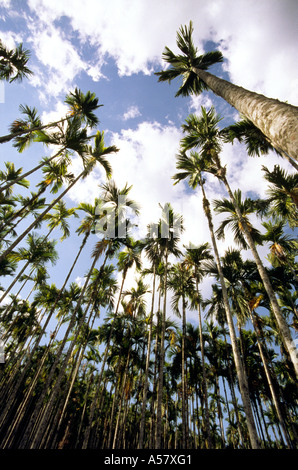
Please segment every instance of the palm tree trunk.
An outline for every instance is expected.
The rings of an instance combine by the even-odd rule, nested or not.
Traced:
[[[209,229],[213,247],[223,295],[223,299],[230,335],[231,343],[239,384],[240,391],[242,399],[244,411],[246,416],[250,440],[251,445],[253,449],[258,449],[260,446],[253,415],[250,401],[248,383],[241,359],[234,327],[232,315],[230,308],[227,290],[224,278],[219,255],[215,238],[212,219],[209,202],[206,198],[203,182],[200,183],[203,195],[203,207],[208,221]]]
[[[202,370],[202,374],[203,402],[205,410],[204,410],[203,414],[204,426],[206,430],[207,434],[207,444],[209,449],[212,449],[213,447],[211,439],[210,424],[210,419],[208,401],[206,375],[205,361],[204,344],[203,336],[202,331],[202,326],[201,309],[200,302],[198,302],[198,307],[199,327],[199,331],[201,350]],[[196,277],[196,289],[197,293],[199,292],[198,285],[198,281]]]
[[[216,94],[221,97],[242,114],[252,121],[263,133],[271,142],[274,147],[280,149],[288,154],[292,158],[298,161],[298,131],[297,127],[298,117],[298,108],[289,104],[247,90],[215,76],[206,71],[193,67],[192,71],[197,74],[202,81]]]
[[[149,368],[151,348],[152,330],[153,323],[154,303],[155,297],[155,293],[156,271],[155,264],[154,262],[153,271],[153,276],[152,297],[151,310],[150,314],[148,339],[147,346],[147,351],[145,371],[144,379],[142,404],[141,415],[140,429],[138,449],[143,449],[144,430],[145,424],[145,414],[147,402],[147,393],[149,384],[148,382]]]
[[[110,332],[108,340],[106,346],[103,360],[101,366],[101,371],[99,376],[95,395],[91,407],[89,415],[89,424],[86,428],[83,441],[82,448],[85,449],[88,447],[89,437],[90,439],[90,434],[92,430],[92,421],[94,416],[97,399],[104,370],[105,365],[107,360],[110,343],[112,338],[113,328],[113,324],[112,322]],[[127,271],[124,270],[123,273],[121,286],[118,299],[117,306],[115,311],[115,315],[117,315],[123,290],[124,283]],[[108,253],[107,254],[105,260],[107,259]]]
[[[60,356],[65,345],[69,334],[75,324],[76,318],[76,314],[83,300],[83,297],[96,262],[97,262],[99,256],[95,256],[82,290],[75,309],[73,313],[66,332],[59,348],[56,359],[53,364],[42,393],[39,397],[36,407],[22,440],[22,444],[26,447],[33,448],[38,445],[44,434],[45,429],[47,425],[50,411],[59,389],[60,384],[69,359],[71,354],[81,327],[86,317],[83,315],[77,327],[77,331],[73,340],[72,340],[65,357],[54,386],[51,392],[51,396],[47,404],[46,409],[37,427],[35,425],[35,421],[36,417],[39,412],[48,389],[51,382],[60,359]],[[35,436],[30,444],[30,437],[34,428],[36,428]]]
[[[42,130],[46,128],[54,127],[69,119],[73,117],[73,115],[71,115],[67,117],[55,122],[35,127],[25,130],[14,132],[7,135],[3,136],[0,137],[0,143],[4,143],[9,141],[13,139],[18,136],[34,132],[34,131],[38,131]]]
[[[16,283],[18,280],[22,275],[30,263],[30,260],[28,260],[18,274],[12,282],[8,287],[0,299],[0,303],[3,301],[6,296],[10,291]]]
[[[127,376],[129,364],[131,345],[130,343],[129,348],[129,350],[128,350],[126,363],[121,386],[119,401],[118,414],[117,416],[116,423],[114,431],[114,435],[113,439],[112,448],[113,449],[117,448],[117,438],[120,420],[123,403],[124,396]],[[111,430],[112,428],[112,419],[111,421]]]
[[[265,355],[260,341],[261,336],[256,322],[252,314],[251,310],[249,310],[250,317],[253,325],[257,334],[256,337],[258,346],[263,364],[271,395],[275,408],[285,439],[289,448],[292,448],[292,445],[289,439],[285,423],[283,418],[278,399],[276,391],[272,380],[271,375]]]
[[[164,372],[165,350],[164,348],[165,336],[166,306],[167,290],[167,275],[168,253],[168,249],[166,246],[165,257],[165,262],[164,285],[164,291],[163,308],[161,326],[160,354],[159,373],[158,384],[157,401],[156,424],[156,428],[155,449],[161,449],[162,425],[162,409],[163,387]]]
[[[56,298],[54,303],[47,315],[46,321],[39,335],[22,371],[14,388],[14,392],[10,394],[8,401],[6,404],[5,416],[12,408],[12,406],[22,382],[23,381],[27,371],[31,364],[31,361],[44,334],[50,320],[54,312],[60,298],[82,251],[90,234],[90,232],[85,235],[75,259]],[[18,415],[22,414],[22,411],[26,405],[28,400],[29,399],[43,366],[45,360],[50,349],[50,347],[56,335],[55,333],[51,336],[51,340],[48,345],[44,353],[40,363],[37,371],[30,384],[29,390],[27,390],[26,395],[22,401],[21,408],[18,412]],[[1,414],[0,423],[1,423],[3,418]],[[58,332],[59,324],[55,331]],[[18,367],[15,373],[18,374]],[[15,416],[15,422],[16,420],[16,414]],[[17,365],[20,363],[18,361]]]
[[[289,327],[284,319],[278,303],[267,272],[261,260],[252,237],[249,229],[243,217],[225,176],[222,179],[224,183],[235,208],[238,218],[243,227],[244,232],[248,243],[256,263],[256,265],[270,301],[271,306],[276,319],[283,342],[291,358],[297,376],[298,378],[298,359],[297,350],[291,335]]]
[[[20,216],[20,219],[13,225],[7,230],[2,238],[3,239],[11,232],[15,229],[20,222],[25,218],[27,214],[25,210],[28,206],[38,198],[41,194],[45,192],[46,188],[47,187],[42,187],[37,194],[30,199],[25,205],[23,205],[21,209],[20,209],[12,216],[7,220],[6,219],[6,223],[10,223],[18,217]],[[0,227],[0,230],[4,228],[5,224]]]
[[[185,349],[186,325],[185,300],[183,296],[182,303],[182,337],[181,360],[181,371],[182,393],[182,443],[183,449],[188,449],[187,442],[187,427],[186,404],[186,375],[185,370],[186,366]]]

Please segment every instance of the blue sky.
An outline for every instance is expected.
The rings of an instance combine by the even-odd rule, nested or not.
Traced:
[[[133,185],[131,195],[142,207],[142,226],[157,220],[160,214],[158,203],[171,202],[175,210],[183,214],[186,228],[183,242],[202,243],[209,240],[208,227],[203,215],[200,193],[192,193],[182,184],[173,187],[172,175],[176,172],[175,159],[181,136],[181,125],[190,112],[199,112],[201,105],[208,107],[214,105],[223,118],[222,126],[237,118],[237,112],[209,92],[195,98],[174,98],[178,83],[158,83],[154,72],[163,69],[162,53],[166,45],[175,51],[176,32],[180,26],[193,21],[195,43],[201,53],[219,47],[225,58],[224,64],[214,68],[213,72],[249,89],[298,105],[298,90],[297,31],[298,3],[293,0],[180,0],[84,0],[2,0],[0,8],[0,36],[4,43],[12,47],[21,42],[32,52],[29,66],[34,72],[33,77],[18,84],[5,84],[5,100],[0,105],[0,134],[6,134],[9,124],[20,115],[18,108],[21,103],[36,106],[44,122],[62,117],[66,110],[64,103],[65,95],[76,87],[94,92],[103,106],[97,111],[100,121],[99,130],[105,130],[106,144],[115,144],[121,151],[111,158],[114,178],[118,186]],[[228,169],[228,176],[232,189],[240,187],[244,195],[265,196],[267,187],[260,168],[265,165],[271,170],[276,162],[288,171],[293,172],[289,164],[273,154],[259,159],[248,158],[242,144],[224,145],[221,159]],[[2,144],[0,151],[0,162],[11,160],[26,170],[36,165],[48,151],[40,145],[34,145],[22,154],[17,154],[10,144]],[[98,168],[92,175],[70,192],[66,202],[70,206],[83,201],[92,202],[98,194],[98,184],[104,182],[104,173]],[[59,246],[64,259],[53,270],[53,281],[60,285],[80,242],[76,234]],[[92,240],[73,276],[80,279],[88,269],[90,251],[96,240]],[[210,199],[225,195],[223,188],[210,178],[206,189]],[[219,243],[221,253],[232,244],[232,236],[228,234],[224,243]],[[73,158],[72,171],[77,175],[81,165],[78,157]],[[75,218],[70,224],[75,230],[79,224]],[[264,258],[269,249],[265,247],[260,250]],[[38,179],[32,178],[31,191]],[[134,282],[132,272],[127,283]]]

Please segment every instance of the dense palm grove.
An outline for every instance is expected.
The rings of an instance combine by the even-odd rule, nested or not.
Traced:
[[[0,441],[2,449],[152,449],[297,448],[297,352],[294,339],[297,328],[297,243],[294,232],[297,222],[297,165],[294,157],[275,147],[247,116],[234,125],[221,129],[215,109],[202,109],[200,115],[190,115],[182,126],[184,137],[177,145],[175,185],[183,181],[200,194],[211,237],[201,245],[182,246],[179,236],[183,233],[183,217],[168,204],[161,208],[161,218],[152,222],[144,239],[135,239],[127,213],[139,215],[140,207],[130,197],[130,187],[118,188],[112,178],[112,155],[119,149],[105,145],[103,132],[97,130],[99,101],[94,94],[77,89],[64,98],[70,112],[58,122],[43,125],[35,108],[20,106],[22,117],[12,122],[9,134],[0,138],[2,144],[11,142],[16,152],[25,152],[28,146],[57,148],[51,155],[35,162],[27,173],[10,162],[1,163],[0,194],[1,344],[2,348],[0,418]],[[240,189],[232,192],[220,159],[223,143],[243,141],[249,157],[275,151],[293,164],[293,174],[276,165],[273,171],[262,168],[269,188],[266,200],[244,198]],[[221,59],[217,53],[200,56],[193,65],[190,60],[196,53],[191,41],[191,29],[182,28],[178,36],[178,45],[185,56],[175,56],[168,48],[166,58],[174,68],[158,74],[161,80],[171,80],[181,73],[184,77],[182,94],[197,93],[208,86],[194,72],[194,67],[204,70]],[[105,169],[107,180],[99,187],[98,199],[72,206],[66,194],[76,183],[90,174],[97,164]],[[31,73],[26,64],[30,54],[21,47],[11,52],[1,42],[0,61],[2,81],[20,80]],[[65,265],[57,246],[66,247],[74,224],[79,243],[62,285],[57,285],[49,275],[51,265]],[[226,190],[226,198],[209,201],[205,183],[207,178],[217,178]],[[106,230],[99,236],[99,223],[104,217],[103,207],[110,207],[115,227],[113,236]],[[226,229],[232,229],[236,245],[219,256],[217,240],[225,237]],[[74,282],[73,274],[83,256],[91,259],[88,271],[82,273],[83,283]],[[73,155],[81,156],[83,170],[78,176],[71,173],[70,166]],[[205,278],[212,278],[211,296],[205,299],[200,288]],[[129,290],[126,286],[127,272],[136,271],[135,284]],[[259,215],[263,230],[258,230],[250,221],[250,214]],[[259,257],[258,246],[268,245],[267,263]],[[189,323],[187,316],[190,311],[196,312],[198,321]],[[32,188],[31,175],[38,176],[39,182]],[[221,221],[215,230],[213,222],[219,215]],[[246,256],[246,249],[251,249],[252,258]]]

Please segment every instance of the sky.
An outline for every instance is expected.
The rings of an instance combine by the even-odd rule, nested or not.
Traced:
[[[207,223],[204,217],[200,192],[191,192],[186,184],[173,185],[172,177],[176,172],[176,159],[182,134],[181,126],[190,113],[200,113],[201,106],[208,108],[213,105],[222,118],[220,125],[224,127],[238,119],[237,111],[209,92],[196,97],[174,98],[179,82],[159,83],[154,73],[163,69],[162,53],[166,45],[176,52],[176,33],[181,25],[188,25],[191,19],[194,27],[193,40],[200,54],[217,48],[224,54],[224,64],[212,67],[210,71],[236,84],[270,97],[298,105],[298,90],[297,29],[298,5],[296,0],[124,0],[84,0],[1,0],[0,5],[0,38],[7,46],[13,47],[20,42],[32,52],[28,66],[35,74],[20,84],[5,84],[0,93],[0,134],[6,134],[10,123],[20,115],[19,104],[26,104],[36,107],[44,123],[63,117],[67,109],[64,102],[66,94],[78,87],[85,93],[89,90],[94,92],[103,106],[97,112],[100,121],[99,129],[105,131],[105,145],[116,145],[120,151],[110,158],[115,182],[120,189],[127,183],[132,186],[130,196],[142,206],[136,236],[142,237],[147,224],[158,220],[160,216],[160,204],[170,202],[175,211],[183,215],[185,228],[181,244],[200,244],[210,240]],[[270,171],[276,163],[291,173],[295,170],[284,160],[272,153],[265,157],[253,158],[247,156],[244,145],[236,144],[224,144],[221,156],[222,163],[227,165],[227,176],[233,190],[240,188],[244,196],[265,197],[267,186],[261,169],[264,164]],[[98,186],[105,181],[103,170],[99,168],[68,193],[67,206],[74,206],[83,201],[92,203],[98,195]],[[8,142],[0,148],[0,162],[13,161],[25,171],[33,167],[51,150],[35,145],[20,155]],[[53,282],[61,285],[80,242],[78,235],[73,235],[59,246],[62,261],[53,270]],[[81,281],[89,266],[91,249],[97,240],[93,239],[74,273],[74,279]],[[220,183],[208,176],[206,191],[210,200],[227,196]],[[228,232],[225,241],[219,243],[221,255],[233,242],[232,235]],[[74,157],[71,169],[77,175],[81,168],[80,157]],[[136,273],[130,272],[126,284],[126,289],[133,283]],[[259,249],[264,261],[269,249],[265,246]],[[75,231],[79,222],[74,218],[70,225]],[[207,295],[211,279],[205,281]],[[38,179],[32,178],[32,192]],[[250,251],[242,253],[244,258],[250,257]],[[251,219],[260,228],[260,220]],[[214,219],[215,227],[221,219]]]

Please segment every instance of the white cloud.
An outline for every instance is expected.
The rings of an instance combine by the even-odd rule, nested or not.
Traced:
[[[131,119],[133,119],[137,117],[141,116],[141,114],[137,106],[130,106],[126,112],[124,113],[123,118],[124,121]]]
[[[84,63],[81,59],[75,47],[64,35],[61,31],[50,24],[41,29],[35,24],[31,22],[29,25],[32,35],[30,40],[35,50],[39,63],[46,67],[41,71],[41,68],[34,70],[36,76],[41,82],[43,89],[44,99],[48,95],[57,96],[62,92],[67,92],[73,82],[74,77],[84,69]]]
[[[1,30],[1,40],[4,45],[9,49],[11,49],[15,48],[18,44],[22,42],[23,39],[21,34],[10,31],[2,32]]]
[[[89,72],[97,81],[100,77],[100,68],[108,56],[115,59],[120,75],[129,75],[140,72],[147,74],[151,73],[153,64],[161,63],[161,56],[165,45],[176,50],[175,42],[177,29],[183,24],[188,24],[190,19],[194,22],[194,40],[200,49],[204,41],[210,39],[221,43],[221,48],[227,61],[226,67],[235,83],[253,90],[297,104],[298,100],[297,84],[298,68],[297,61],[293,60],[296,55],[297,32],[296,21],[298,13],[298,4],[290,0],[249,0],[224,0],[212,0],[208,2],[200,0],[186,0],[182,2],[151,0],[115,0],[111,2],[99,2],[95,0],[88,0],[83,3],[79,0],[51,0],[28,0],[31,11],[36,13],[38,20],[37,26],[41,30],[32,44],[38,53],[41,46],[39,57],[45,64],[48,56],[49,66],[53,66],[52,58],[65,66],[64,75],[68,79],[82,69],[82,60],[67,42],[74,30],[82,42],[95,47],[98,63],[95,71],[95,63],[89,64]],[[49,31],[49,25],[63,16],[69,17],[73,31]],[[42,39],[50,39],[50,44],[45,46]],[[53,87],[58,87],[60,76]],[[42,53],[48,51],[48,55]]]

